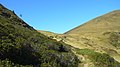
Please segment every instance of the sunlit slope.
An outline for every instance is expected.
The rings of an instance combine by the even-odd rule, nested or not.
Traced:
[[[107,53],[111,56],[113,56],[116,60],[120,62],[120,34],[119,36],[120,32],[120,10],[116,10],[114,11],[113,11],[104,15],[98,17],[83,24],[69,31],[64,34],[67,38],[65,40],[66,43],[70,44],[75,47],[78,48],[83,48],[94,49],[94,50],[99,52],[102,53]]]
[[[114,11],[113,11],[104,15],[98,17],[83,24],[65,33],[66,34],[77,34],[92,33],[100,33],[107,32],[111,32],[116,31],[114,32],[119,31],[120,31],[120,10],[116,10]]]
[[[67,32],[63,34],[56,34],[52,35],[50,34],[46,34],[44,35],[48,35],[54,39],[59,40],[57,41],[62,41],[68,44],[69,44],[74,47],[80,49],[90,49],[95,51],[96,52],[101,53],[105,53],[109,55],[115,59],[116,60],[120,62],[120,10],[116,10],[114,11],[113,11],[104,15],[100,16],[85,23]],[[88,61],[87,61],[88,63],[90,62]],[[48,33],[47,31],[46,33]],[[81,55],[80,56],[81,58]]]

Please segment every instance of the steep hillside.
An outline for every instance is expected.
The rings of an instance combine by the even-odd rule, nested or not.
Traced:
[[[115,58],[116,60],[120,62],[120,42],[119,44],[120,38],[120,34],[119,36],[120,30],[120,10],[117,10],[113,11],[102,16],[96,18],[90,21],[88,21],[88,22],[73,29],[65,33],[68,37],[68,39],[66,39],[66,42],[70,44],[70,42],[73,46],[78,47],[88,48],[93,49],[99,52],[104,52],[109,54]],[[73,43],[71,43],[71,41],[71,39],[74,43],[75,42],[73,45]],[[76,44],[75,46],[74,44],[77,43]]]
[[[77,67],[79,62],[78,58],[75,55],[71,50],[71,47],[66,44],[62,42],[59,42],[48,37],[42,34],[37,32],[37,31],[22,20],[19,18],[17,16],[14,11],[11,11],[6,8],[0,4],[0,67],[34,67],[32,66],[37,67]]]
[[[100,33],[109,32],[116,32],[120,31],[120,10],[116,10],[111,12],[96,18],[85,23],[65,33],[66,34],[77,34],[92,33],[98,33],[102,32]]]
[[[111,12],[101,16],[89,21],[88,22],[77,27],[69,31],[64,34],[64,35],[68,38],[64,39],[64,42],[68,43],[66,44],[71,44],[73,46],[77,48],[84,48],[93,49],[98,52],[103,53],[107,53],[111,56],[115,58],[116,60],[120,62],[120,18],[119,20],[120,16],[120,10],[116,10]]]
[[[55,34],[57,35],[46,34],[44,35],[48,35],[54,39],[59,40],[57,41],[62,41],[66,43],[71,45],[72,46],[76,48],[73,48],[73,52],[75,52],[77,56],[81,59],[82,63],[80,64],[79,65],[79,66],[84,67],[110,67],[109,64],[109,63],[112,64],[116,64],[116,61],[120,62],[120,10],[117,10],[113,11],[104,15],[98,17],[83,24],[63,34]],[[115,62],[113,61],[115,63],[111,63],[111,61],[109,61],[108,56],[110,59],[110,56],[114,58],[116,60]],[[104,61],[102,60],[101,59],[101,58],[105,60]],[[98,58],[97,59],[97,60],[94,59]],[[116,66],[111,66],[114,67]],[[95,57],[97,58],[94,58]],[[102,58],[103,57],[105,58]],[[103,66],[100,66],[101,65]]]

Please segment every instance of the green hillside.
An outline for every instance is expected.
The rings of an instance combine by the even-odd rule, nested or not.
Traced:
[[[77,67],[79,62],[79,61],[76,55],[71,51],[71,47],[66,44],[62,42],[59,42],[48,37],[40,33],[39,33],[33,28],[26,23],[16,15],[14,11],[9,10],[0,4],[0,67]]]

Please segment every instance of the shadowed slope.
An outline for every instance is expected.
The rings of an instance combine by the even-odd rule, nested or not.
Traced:
[[[14,11],[11,11],[6,8],[0,4],[0,67],[33,67],[77,67],[79,62],[78,58],[75,55],[71,50],[71,47],[66,44],[62,42],[59,42],[48,37],[40,33],[39,33],[33,28],[26,23],[16,15]]]

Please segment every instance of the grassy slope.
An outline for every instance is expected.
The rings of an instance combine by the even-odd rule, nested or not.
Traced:
[[[96,18],[92,20],[91,20],[88,22],[73,29],[65,33],[66,34],[56,35],[47,34],[45,35],[53,36],[54,39],[61,40],[68,44],[69,44],[74,47],[76,48],[83,49],[91,49],[99,53],[105,53],[109,55],[119,62],[120,62],[120,51],[119,47],[120,43],[120,34],[119,36],[120,28],[120,21],[119,23],[120,19],[119,20],[120,16],[120,10],[116,10],[116,11],[111,12],[102,16]],[[94,64],[92,63],[91,63],[89,59],[88,62],[86,58],[87,63],[89,63]],[[80,56],[81,58],[81,55],[77,55]],[[46,33],[48,33],[47,31]]]
[[[111,57],[107,54],[103,53],[102,54],[94,51],[95,50],[85,49],[75,49],[76,54],[79,56],[81,57],[79,58],[83,61],[82,62],[79,66],[80,66],[84,67],[83,66],[85,67],[86,64],[88,67],[114,67],[118,66],[119,67],[120,65],[120,63],[119,63],[116,61]]]
[[[101,47],[97,45],[95,46],[90,40],[91,39],[83,38],[82,42],[83,41],[88,44],[85,44],[89,46],[90,45],[92,46],[90,47],[84,46],[83,48],[82,46],[78,44],[78,43],[77,41],[78,47],[74,48],[72,48],[72,50],[79,58],[81,62],[80,64],[79,62],[79,67],[108,67],[113,66],[111,67],[120,66],[120,63],[114,59],[118,59],[119,61],[119,54],[114,50],[106,48],[105,47],[101,48]],[[63,36],[57,35],[59,34],[51,35],[48,33],[50,32],[44,31],[45,33],[43,34],[50,36],[51,37],[52,36],[54,40],[56,36],[57,41],[58,40],[62,40],[66,42],[68,40],[65,40],[71,36],[67,37],[69,36],[64,36],[61,34]],[[74,47],[75,47],[76,42],[73,40],[70,41],[75,45],[71,45]],[[108,36],[108,32],[107,34],[105,32],[105,36],[106,35]],[[111,35],[114,33],[109,33]],[[72,35],[71,38],[73,38]],[[40,30],[39,32],[41,32]],[[92,43],[89,43],[90,42]],[[96,47],[96,50],[95,48]],[[112,56],[114,57],[111,57]]]
[[[107,32],[120,31],[120,21],[119,23],[120,19],[119,20],[120,16],[120,10],[117,10],[113,11],[104,15],[100,16],[85,23],[65,33],[66,34],[77,34],[92,33],[97,33],[101,32],[102,33]]]
[[[31,67],[35,66],[48,67],[77,67],[78,63],[78,59],[77,58],[73,52],[71,52],[70,46],[66,46],[68,45],[62,42],[58,42],[55,40],[51,39],[51,38],[46,36],[42,34],[37,32],[37,31],[27,24],[24,21],[17,17],[13,10],[11,11],[7,9],[0,4],[0,67]]]
[[[65,33],[65,35],[69,36],[67,37],[69,38],[65,39],[66,43],[68,43],[77,48],[85,48],[94,49],[96,51],[104,53],[107,53],[112,56],[118,61],[120,62],[120,49],[118,49],[119,47],[118,45],[120,45],[119,42],[120,34],[119,36],[120,28],[120,10],[117,10],[113,11],[104,15],[101,16],[89,21],[88,22],[73,29]],[[111,52],[114,51],[114,54],[108,52]],[[75,46],[73,42],[75,42],[76,44]],[[114,33],[118,33],[119,34],[114,34]],[[113,33],[114,35],[114,36],[112,35]],[[70,41],[74,41],[72,42]],[[117,45],[117,48],[116,46]]]

